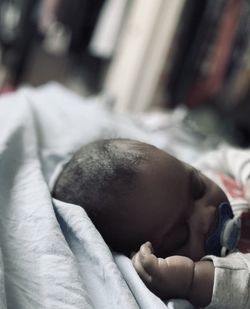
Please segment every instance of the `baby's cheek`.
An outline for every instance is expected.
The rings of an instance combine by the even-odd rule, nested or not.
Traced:
[[[193,260],[194,261],[199,261],[205,254],[205,240],[201,237],[194,241],[191,240],[181,248],[175,251],[172,255],[178,255],[187,257]]]
[[[153,246],[155,249],[155,253],[157,257],[160,257],[165,258],[174,255],[176,255],[175,252],[184,247],[189,237],[189,233],[188,229],[186,225],[183,225],[183,226],[176,229],[171,233],[167,236],[165,238],[157,247],[157,245]]]

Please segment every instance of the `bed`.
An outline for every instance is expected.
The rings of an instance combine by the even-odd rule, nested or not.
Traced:
[[[191,135],[183,132],[181,126],[183,122],[183,111],[162,115],[124,115],[114,114],[111,109],[111,100],[105,95],[84,99],[80,97],[58,84],[51,83],[39,88],[24,88],[12,94],[1,96],[0,101],[0,239],[1,244],[0,259],[0,308],[5,309],[63,308],[68,309],[93,308],[170,308],[194,308],[185,300],[169,300],[164,302],[149,291],[142,282],[133,268],[130,259],[109,249],[82,208],[76,205],[70,205],[51,198],[49,185],[58,164],[69,157],[79,146],[99,138],[110,137],[129,137],[154,144],[188,161],[192,161],[205,149],[197,139]]]

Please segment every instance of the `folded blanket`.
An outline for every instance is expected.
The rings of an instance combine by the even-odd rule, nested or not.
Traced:
[[[101,137],[115,137],[119,136],[135,138],[152,143],[152,136],[135,125],[129,118],[113,115],[104,105],[105,98],[99,97],[84,100],[55,83],[36,89],[23,89],[14,94],[2,96],[0,100],[0,255],[0,308],[23,309],[46,308],[63,308],[67,309],[96,308],[192,308],[186,301],[170,301],[165,304],[147,289],[134,270],[130,260],[124,256],[111,252],[83,209],[76,205],[67,204],[51,198],[48,183],[57,164],[71,155],[80,145]]]

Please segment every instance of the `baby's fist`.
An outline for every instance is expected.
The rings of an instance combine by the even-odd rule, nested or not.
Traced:
[[[180,256],[173,256],[165,258],[158,258],[153,254],[153,250],[152,246],[150,242],[146,242],[141,246],[139,251],[133,256],[132,261],[135,268],[141,278],[144,282],[152,291],[158,295],[163,298],[188,298],[189,293],[192,283],[193,276],[194,270],[194,262],[190,259],[186,257]]]

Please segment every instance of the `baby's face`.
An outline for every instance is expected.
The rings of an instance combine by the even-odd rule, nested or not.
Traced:
[[[127,214],[127,218],[130,228],[128,232],[139,242],[151,241],[157,255],[163,257],[174,255],[182,255],[198,260],[205,255],[204,248],[204,243],[206,238],[216,225],[217,215],[217,207],[223,202],[228,202],[227,198],[223,191],[211,180],[189,165],[184,163],[156,148],[152,146],[152,160],[141,164],[137,187],[133,196],[129,197],[129,206]]]

